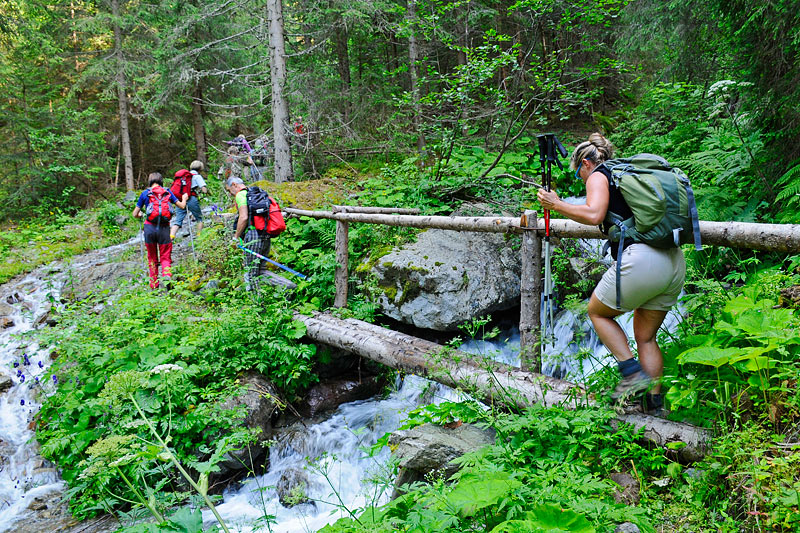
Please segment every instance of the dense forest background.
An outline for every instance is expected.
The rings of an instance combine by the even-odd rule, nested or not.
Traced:
[[[792,0],[753,4],[741,1],[435,0],[301,0],[282,4],[287,73],[278,80],[270,71],[269,26],[279,2],[243,0],[181,2],[1,0],[0,17],[0,218],[7,221],[85,206],[120,189],[141,189],[150,171],[171,172],[197,158],[208,162],[212,174],[228,139],[237,135],[273,137],[272,90],[280,84],[290,111],[282,126],[292,145],[294,179],[317,177],[328,167],[364,155],[402,156],[417,153],[439,179],[473,147],[499,153],[515,150],[524,154],[531,134],[553,129],[573,141],[593,129],[612,135],[623,153],[645,150],[664,154],[685,168],[701,190],[705,218],[793,222],[800,182],[800,110],[800,11]],[[463,170],[475,181],[509,170],[490,158]]]

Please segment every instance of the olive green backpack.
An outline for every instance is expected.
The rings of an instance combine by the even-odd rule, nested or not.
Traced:
[[[628,241],[644,243],[657,248],[667,249],[693,242],[697,250],[702,250],[698,217],[693,191],[687,176],[678,168],[673,168],[663,157],[644,153],[628,158],[610,160],[603,163],[611,172],[613,185],[617,187],[634,215],[626,220],[609,210],[604,221],[611,241],[620,242],[620,250],[624,249],[624,243]],[[617,307],[620,307],[620,272],[621,254],[617,262]]]

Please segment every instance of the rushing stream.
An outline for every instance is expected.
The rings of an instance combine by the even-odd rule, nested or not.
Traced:
[[[280,431],[270,449],[270,469],[266,474],[249,478],[237,486],[226,491],[218,509],[228,525],[240,533],[255,531],[288,532],[312,532],[368,505],[379,505],[389,500],[392,478],[389,468],[389,451],[385,448],[372,456],[366,452],[381,436],[398,428],[409,410],[423,404],[459,399],[455,391],[415,376],[408,376],[395,392],[386,397],[344,404],[322,421],[296,424]],[[37,388],[46,391],[58,385],[49,370],[51,360],[48,352],[14,337],[44,322],[52,302],[58,301],[62,285],[72,276],[82,276],[85,270],[111,258],[136,240],[121,245],[83,255],[69,264],[57,263],[37,270],[20,280],[4,285],[0,303],[6,301],[13,310],[10,315],[13,325],[0,330],[0,385],[4,375],[11,379],[10,388],[0,396],[0,532],[18,531],[18,525],[32,517],[31,501],[60,495],[64,488],[55,469],[39,457],[31,422],[38,409]],[[600,343],[586,318],[562,309],[556,316],[554,340],[545,347],[545,373],[576,380],[611,362],[607,351]],[[472,341],[462,346],[463,350],[490,356],[507,364],[518,365],[519,339],[518,330],[504,331],[495,341]],[[281,504],[277,488],[288,480],[303,489],[294,494],[299,503],[289,508]],[[672,312],[664,325],[671,331],[680,320],[680,313]],[[632,319],[630,313],[619,321],[631,335]],[[215,522],[210,512],[204,511],[204,519],[208,525]],[[589,242],[581,245],[592,249],[597,244]]]
[[[10,387],[0,397],[0,532],[14,531],[31,515],[34,502],[57,498],[64,488],[56,470],[40,456],[35,442],[32,421],[40,406],[39,400],[40,392],[46,394],[57,386],[57,377],[48,372],[51,362],[50,354],[28,339],[18,339],[18,335],[46,322],[51,306],[59,300],[63,288],[70,285],[71,277],[83,275],[87,269],[101,263],[108,263],[124,249],[137,241],[133,240],[126,243],[82,255],[71,262],[59,262],[38,268],[23,278],[5,284],[0,295],[0,305],[5,304],[10,312],[6,326],[0,330],[0,382],[10,377]]]

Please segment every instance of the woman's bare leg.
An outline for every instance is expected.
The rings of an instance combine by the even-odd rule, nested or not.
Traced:
[[[633,356],[628,343],[628,337],[624,331],[614,318],[622,314],[623,312],[609,307],[602,303],[593,293],[591,296],[588,307],[588,315],[600,340],[619,362],[631,359]]]
[[[635,309],[634,314],[634,334],[640,363],[645,372],[655,380],[656,384],[651,391],[655,394],[660,392],[660,385],[658,381],[663,374],[663,356],[656,339],[657,333],[667,314],[666,310],[662,311],[643,309]]]

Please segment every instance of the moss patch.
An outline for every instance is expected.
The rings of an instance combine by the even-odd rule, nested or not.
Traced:
[[[324,178],[317,180],[312,180],[277,184],[266,180],[255,182],[255,184],[267,191],[276,198],[282,207],[292,207],[312,210],[329,208],[334,205],[345,203],[345,191],[350,188],[348,183],[342,180],[334,178]]]

